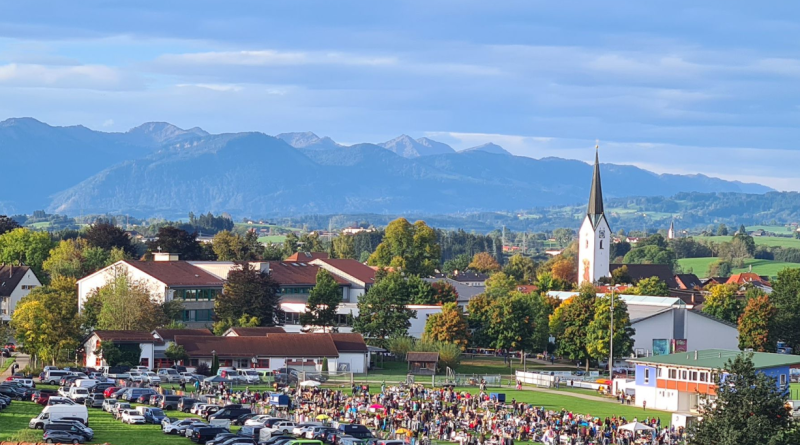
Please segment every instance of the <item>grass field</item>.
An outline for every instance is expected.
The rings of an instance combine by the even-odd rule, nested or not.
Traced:
[[[795,263],[781,262],[769,260],[747,259],[745,262],[745,267],[733,269],[732,273],[738,273],[747,272],[752,265],[752,271],[757,274],[771,277],[776,276],[778,272],[786,268],[800,268],[800,263]],[[678,263],[686,273],[690,270],[699,277],[703,277],[707,276],[708,266],[719,259],[715,257],[705,257],[703,258],[689,258],[679,259]]]
[[[753,237],[755,244],[773,247],[789,247],[800,248],[800,239],[785,237]],[[699,241],[711,241],[716,243],[729,242],[732,240],[732,236],[710,236],[708,237],[698,236],[693,238]]]
[[[13,357],[9,358],[7,358],[2,361],[0,365],[0,373],[4,372],[5,371],[14,363],[16,359]]]
[[[790,227],[782,226],[761,225],[761,226],[755,225],[757,226],[746,226],[746,230],[749,232],[761,229],[767,232],[778,234],[782,234],[791,235],[794,233],[794,229]]]
[[[272,235],[270,236],[263,236],[258,238],[258,242],[263,243],[283,243],[287,237],[283,235]]]

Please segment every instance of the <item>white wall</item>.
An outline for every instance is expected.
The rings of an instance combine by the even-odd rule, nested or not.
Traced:
[[[166,300],[171,299],[171,295],[167,295],[167,288],[165,284],[155,279],[136,268],[130,266],[122,261],[118,262],[84,278],[78,281],[79,310],[81,310],[87,299],[94,291],[114,281],[115,277],[122,275],[127,275],[131,282],[143,283],[157,302],[162,303]]]
[[[84,343],[85,353],[85,366],[90,367],[94,367],[98,366],[96,363],[97,356],[95,353],[98,339],[97,335],[93,335]],[[150,343],[141,343],[139,346],[141,350],[139,363],[141,363],[141,359],[145,358],[148,359],[148,366],[152,368],[154,365],[154,344]],[[102,360],[100,366],[106,366],[109,364]]]
[[[329,370],[334,371],[338,370],[338,363],[345,363],[349,364],[350,372],[357,373],[363,373],[365,372],[367,357],[368,354],[364,353],[340,353],[339,359],[329,359]]]
[[[609,227],[604,217],[600,221],[597,227],[593,228],[589,217],[587,216],[584,220],[579,233],[579,242],[578,277],[579,283],[585,282],[585,267],[584,263],[588,261],[589,267],[589,277],[588,281],[594,283],[601,277],[609,275],[610,263],[610,244],[612,239],[612,235]],[[601,238],[601,232],[603,232],[603,237]],[[600,247],[602,241],[602,250]]]
[[[411,318],[410,321],[411,325],[408,330],[408,335],[415,338],[421,338],[423,334],[428,317],[433,314],[440,313],[442,309],[440,306],[409,306],[409,308],[416,311],[416,317]]]
[[[642,320],[631,325],[635,329],[634,342],[634,352],[640,350],[644,351],[645,356],[652,355],[653,339],[673,339],[673,319],[674,309],[670,311]]]
[[[14,310],[20,299],[27,295],[31,292],[32,288],[23,289],[23,286],[27,287],[30,286],[37,287],[41,286],[41,283],[36,276],[33,271],[29,269],[7,299],[1,309],[6,309],[6,314],[0,314],[0,319],[4,321],[8,321],[10,320]]]
[[[675,311],[683,309],[675,309],[640,321],[632,325],[636,332],[634,336],[634,351],[641,349],[648,355],[652,355],[652,339],[663,339],[686,338],[688,350],[721,349],[738,350],[738,330],[734,327],[697,314],[690,310],[686,310],[686,315],[683,335],[673,333],[673,319]]]

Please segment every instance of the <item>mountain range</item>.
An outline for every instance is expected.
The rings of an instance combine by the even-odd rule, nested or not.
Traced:
[[[16,118],[0,122],[0,150],[6,187],[0,188],[0,213],[30,212],[37,209],[66,214],[120,213],[141,216],[181,217],[190,212],[226,212],[241,216],[262,216],[325,213],[455,213],[516,210],[544,206],[580,203],[587,199],[592,167],[581,161],[553,158],[535,159],[513,155],[498,145],[486,144],[461,151],[427,138],[414,139],[405,135],[380,144],[365,143],[347,146],[309,132],[280,134],[274,137],[259,133],[211,134],[199,128],[185,130],[167,123],[147,123],[123,133],[98,132],[82,126],[54,127],[30,118]],[[679,192],[725,192],[762,193],[772,190],[762,185],[723,180],[702,175],[660,175],[632,166],[602,164],[603,186],[607,197],[646,196],[669,196]]]

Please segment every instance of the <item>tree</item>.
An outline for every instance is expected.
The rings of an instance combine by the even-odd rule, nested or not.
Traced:
[[[15,329],[17,341],[24,344],[27,351],[41,359],[55,363],[62,351],[74,350],[78,345],[81,334],[80,325],[75,322],[77,314],[77,296],[74,291],[65,291],[63,283],[57,287],[45,286],[35,288],[27,295],[20,299],[12,316],[11,325]]]
[[[485,252],[480,252],[475,254],[473,258],[468,267],[470,269],[478,272],[491,274],[492,273],[500,271],[501,267],[495,258],[489,254]]]
[[[475,346],[482,347],[491,347],[492,342],[492,338],[489,333],[490,313],[490,308],[492,304],[491,298],[484,293],[476,296],[470,300],[467,306],[468,320],[469,327],[472,332],[472,342]]]
[[[227,281],[224,286],[223,293],[217,297],[215,305],[215,321],[230,321],[237,320],[246,314],[259,320],[262,325],[271,326],[276,323],[279,298],[279,284],[268,274],[259,270],[247,263],[243,263],[229,272]]]
[[[264,261],[281,261],[284,257],[283,250],[280,244],[272,243],[268,243],[264,248],[261,256]]]
[[[358,305],[359,315],[354,320],[354,330],[363,334],[367,337],[383,339],[398,336],[405,336],[410,325],[410,319],[415,316],[416,312],[407,308],[411,301],[405,281],[401,274],[397,272],[391,272],[379,280],[363,295],[359,297]]]
[[[245,236],[234,233],[227,230],[224,230],[217,233],[213,238],[212,247],[214,253],[219,261],[249,261],[258,259],[262,250],[263,250],[257,240],[257,234],[253,231],[248,231]]]
[[[619,267],[611,272],[611,285],[627,284],[631,284],[633,281],[629,273],[629,271],[626,265],[622,265],[624,266]]]
[[[325,249],[319,236],[317,232],[302,234],[298,242],[302,249],[302,251],[309,252],[324,252]]]
[[[291,232],[285,237],[283,245],[283,258],[288,257],[297,252],[299,248],[299,239],[295,233]]]
[[[448,303],[443,305],[441,312],[429,316],[426,322],[425,329],[423,336],[423,340],[439,341],[456,344],[463,350],[467,346],[469,339],[467,320],[462,308],[455,303]]]
[[[546,348],[549,331],[548,321],[549,313],[549,307],[540,294],[525,294],[514,291],[507,296],[498,299],[492,302],[488,310],[488,323],[486,333],[491,340],[493,346],[498,349],[512,349],[522,352],[521,361],[525,351],[542,350]]]
[[[552,263],[551,271],[552,277],[557,280],[568,283],[576,283],[578,274],[577,267],[577,262],[564,258]]]
[[[214,354],[212,358],[212,364],[210,370],[210,375],[217,375],[219,368],[219,360],[216,354]]]
[[[653,296],[669,296],[669,289],[666,283],[657,277],[653,276],[654,277],[640,279],[636,284],[635,291],[636,295]]]
[[[152,252],[159,252],[179,254],[181,260],[191,261],[192,260],[203,260],[202,249],[200,245],[197,241],[197,233],[190,233],[184,230],[171,226],[165,226],[158,229],[156,240],[148,242],[148,249]]]
[[[97,318],[97,328],[105,330],[137,330],[150,331],[168,322],[160,304],[155,301],[151,295],[146,284],[131,280],[126,274],[120,274],[113,281],[98,289],[97,293],[102,305]]]
[[[497,299],[509,296],[511,292],[515,290],[517,286],[513,279],[502,272],[498,272],[486,280],[484,293],[491,299]]]
[[[412,304],[425,305],[433,305],[437,304],[436,297],[436,292],[431,283],[424,280],[418,276],[412,275],[406,279],[406,286],[409,297]]]
[[[335,258],[346,259],[355,259],[355,250],[354,237],[351,235],[339,234],[341,235],[335,238],[332,241],[334,253]]]
[[[141,350],[139,344],[116,344],[111,341],[101,341],[100,345],[100,349],[96,350],[95,354],[101,355],[105,361],[109,366],[116,366],[121,365],[130,366],[134,366],[138,365],[141,354]]]
[[[452,275],[456,271],[463,271],[468,269],[471,258],[468,254],[461,254],[457,256],[444,262],[442,269],[444,273],[448,275]]]
[[[51,251],[48,258],[43,262],[43,270],[53,277],[64,276],[78,279],[90,274],[110,264],[110,253],[100,248],[92,246],[84,239],[69,239],[60,241]]]
[[[257,327],[261,326],[261,322],[257,317],[251,316],[245,313],[237,319],[223,319],[213,323],[212,330],[216,336],[222,336],[229,329],[233,327]]]
[[[337,309],[342,300],[342,289],[335,280],[332,274],[323,268],[319,268],[316,277],[316,283],[310,292],[305,312],[300,315],[300,323],[305,326],[311,326],[322,327],[326,332],[332,327],[336,325],[337,313]]]
[[[774,318],[775,336],[777,340],[783,341],[796,350],[800,347],[800,269],[790,269],[788,268],[778,272],[777,279],[772,282],[773,286],[773,291],[770,295],[770,300],[774,305],[776,309],[776,314]]]
[[[445,305],[446,303],[457,302],[459,296],[456,287],[445,281],[441,280],[430,284],[434,291],[434,300],[433,304]]]
[[[26,228],[17,228],[0,235],[0,262],[8,264],[20,264],[30,266],[39,277],[43,277],[43,263],[48,257],[53,245],[50,235],[46,232],[38,232],[32,231]]]
[[[98,221],[91,226],[86,232],[84,236],[89,245],[108,251],[117,248],[122,249],[128,255],[134,255],[136,251],[129,235],[122,229],[107,221]]]
[[[609,346],[611,320],[611,293],[596,299],[594,307],[594,317],[586,330],[586,346],[588,354],[595,359],[609,358],[610,353]],[[632,351],[634,342],[633,337],[636,331],[632,328],[626,304],[618,295],[614,295],[613,328],[613,351],[615,356],[620,357],[628,356]]]
[[[789,392],[777,386],[774,378],[756,370],[752,360],[752,354],[740,354],[729,360],[722,371],[714,373],[714,382],[717,388],[715,398],[711,399],[708,395],[701,395],[703,403],[699,404],[702,421],[692,424],[688,432],[693,444],[702,445],[787,445],[800,443],[800,430],[785,407]]]
[[[173,342],[171,342],[164,352],[166,357],[171,360],[176,364],[183,361],[188,359],[189,357],[184,347],[183,346]]]
[[[503,269],[503,272],[512,277],[520,283],[532,283],[536,276],[535,274],[536,266],[533,260],[520,254],[514,254],[508,261],[508,262]]]
[[[717,229],[716,234],[718,236],[727,236],[729,232],[727,227],[724,223],[720,223]]]
[[[743,305],[737,298],[738,286],[734,284],[718,284],[710,288],[710,291],[704,302],[702,310],[703,312],[723,320],[736,324],[743,311]]]
[[[563,248],[570,244],[575,237],[575,232],[573,229],[563,228],[558,228],[553,231],[553,237],[559,245],[559,247]]]
[[[0,235],[21,227],[15,220],[5,215],[0,215]]]
[[[400,218],[391,222],[386,228],[383,240],[368,260],[368,265],[394,267],[399,268],[409,275],[431,276],[438,266],[441,253],[441,249],[437,241],[436,232],[423,221],[418,221],[412,225],[404,218]]]
[[[773,324],[773,320],[776,314],[776,310],[770,301],[770,297],[766,295],[761,295],[749,299],[745,308],[738,320],[739,340],[739,348],[742,350],[749,348],[757,352],[775,352],[777,346]]]
[[[596,294],[594,287],[588,283],[584,283],[579,290],[579,294],[563,302],[555,311],[550,319],[550,332],[556,339],[557,353],[572,360],[583,360],[588,372],[590,354],[587,348],[587,342],[586,329],[594,319],[594,314]]]
[[[732,270],[732,266],[730,262],[721,259],[716,261],[709,264],[707,274],[710,277],[727,277],[731,275]]]

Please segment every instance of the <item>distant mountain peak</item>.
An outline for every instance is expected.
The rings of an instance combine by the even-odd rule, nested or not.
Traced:
[[[322,150],[329,150],[343,147],[329,137],[320,137],[314,133],[309,131],[305,132],[293,132],[283,133],[276,135],[276,138],[281,139],[291,146],[297,149]]]
[[[495,154],[505,155],[512,156],[512,154],[500,146],[496,144],[490,142],[477,146],[465,149],[460,152],[462,153],[480,151]]]
[[[165,122],[147,122],[128,131],[127,134],[149,139],[160,144],[177,139],[183,139],[187,137],[204,137],[210,134],[198,127],[194,127],[188,130],[182,129],[172,124]]]
[[[427,138],[422,138],[415,140],[407,135],[403,134],[391,140],[377,145],[387,149],[397,154],[406,158],[413,158],[438,154],[453,153],[453,149],[445,144],[434,141]]]
[[[0,122],[0,126],[5,127],[25,125],[26,126],[49,126],[49,125],[31,117],[12,117],[14,118],[9,118]]]

